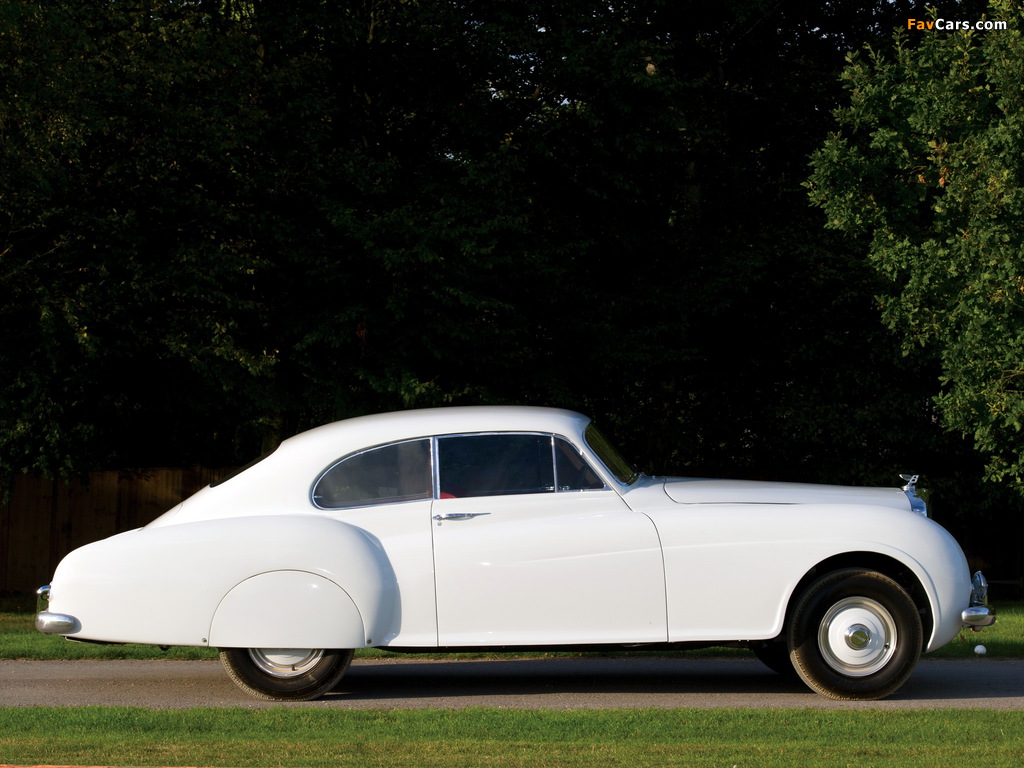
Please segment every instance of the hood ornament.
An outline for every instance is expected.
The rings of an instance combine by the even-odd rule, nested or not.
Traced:
[[[901,489],[907,496],[910,502],[911,510],[928,518],[927,498],[927,491],[923,489],[918,490],[916,485],[920,475],[914,474],[901,474],[900,477],[907,483]]]

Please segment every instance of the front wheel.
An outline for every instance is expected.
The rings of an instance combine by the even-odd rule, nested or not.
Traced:
[[[883,698],[896,691],[909,678],[920,656],[923,644],[923,629],[919,611],[910,596],[896,581],[876,571],[847,569],[826,574],[808,588],[799,599],[790,623],[788,635],[790,658],[797,673],[813,689],[830,698],[848,700],[869,700]]]
[[[220,653],[221,661],[232,680],[245,691],[257,698],[275,701],[306,701],[318,698],[333,689],[344,675],[353,657],[352,649],[222,649]]]

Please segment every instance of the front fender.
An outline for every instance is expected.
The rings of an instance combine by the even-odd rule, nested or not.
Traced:
[[[294,619],[299,605],[309,607],[317,590],[352,621],[335,641],[308,619],[300,625],[309,632],[304,641],[286,644],[290,647],[362,647],[370,639],[383,637],[399,624],[398,590],[394,572],[381,546],[363,530],[335,520],[308,515],[281,515],[229,518],[135,530],[76,549],[60,563],[50,586],[50,610],[77,619],[76,631],[61,634],[84,640],[165,645],[210,645],[214,628],[225,638],[224,647],[276,647],[255,642],[268,634],[245,635],[240,627],[283,625]],[[276,596],[289,586],[299,586],[301,596],[256,602],[255,597],[263,587]],[[238,613],[252,609],[260,617],[240,624]],[[352,644],[356,615],[359,619],[361,640]],[[290,572],[306,574],[303,578],[279,575]],[[298,629],[289,638],[301,640]],[[341,618],[328,625],[338,628]]]
[[[767,639],[777,636],[783,629],[787,611],[803,578],[822,563],[853,552],[885,557],[902,564],[918,580],[929,604],[934,623],[926,650],[935,650],[959,632],[962,611],[969,604],[970,576],[963,553],[950,535],[933,521],[911,511],[859,505],[720,505],[685,507],[652,513],[664,546],[667,579],[670,641],[708,641]],[[707,611],[707,591],[694,587],[708,578],[713,573],[715,602],[729,610]]]

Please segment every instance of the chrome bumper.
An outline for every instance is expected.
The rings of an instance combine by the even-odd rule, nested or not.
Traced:
[[[996,612],[988,604],[988,583],[981,571],[977,571],[972,578],[972,588],[969,607],[962,611],[961,618],[963,626],[977,631],[984,627],[992,625],[996,619]]]
[[[45,634],[67,635],[79,631],[81,627],[77,619],[70,615],[47,612],[49,601],[50,586],[46,585],[37,589],[37,608],[38,612],[35,617],[35,626],[38,631]]]
[[[35,626],[38,631],[47,634],[67,635],[76,632],[80,629],[79,620],[69,615],[46,612],[41,612],[36,615],[35,620]]]

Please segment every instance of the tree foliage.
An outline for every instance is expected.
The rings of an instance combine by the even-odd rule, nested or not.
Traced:
[[[924,349],[941,365],[941,391],[935,398],[945,424],[972,439],[977,449],[986,456],[988,477],[1024,489],[1024,219],[1024,42],[1021,37],[1022,9],[1011,0],[995,0],[988,18],[1010,22],[1008,30],[900,32],[891,51],[868,50],[865,55],[852,56],[844,75],[850,102],[837,112],[841,127],[814,156],[810,187],[812,200],[826,211],[830,227],[866,237],[869,260],[889,284],[879,298],[886,323],[901,334],[905,351]]]
[[[946,478],[963,455],[935,435],[929,396],[931,360],[902,360],[896,337],[879,324],[873,300],[884,280],[864,267],[857,242],[822,231],[802,189],[808,155],[829,129],[845,49],[884,39],[913,10],[910,2],[821,3],[552,0],[383,0],[348,2],[313,0],[62,0],[44,8],[26,0],[0,1],[0,468],[68,473],[97,467],[245,461],[267,443],[311,425],[364,412],[449,403],[532,403],[575,407],[602,419],[648,470],[891,484],[896,472],[920,468]]]

